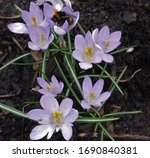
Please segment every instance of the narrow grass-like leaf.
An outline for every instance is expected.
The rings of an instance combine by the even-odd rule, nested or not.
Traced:
[[[102,118],[110,117],[117,116],[129,115],[134,114],[140,114],[144,112],[140,111],[125,111],[123,112],[115,112],[104,115]]]
[[[115,121],[120,119],[118,118],[113,118],[115,117],[110,118],[112,117],[108,118],[87,118],[83,117],[85,118],[79,118],[75,121],[77,122],[80,123],[95,123],[102,122]]]
[[[108,75],[108,76],[113,83],[122,95],[124,95],[122,91],[116,82],[110,74],[104,69],[102,69],[104,68],[99,65],[96,65],[103,71],[104,71],[105,74]]]
[[[49,51],[45,51],[44,54],[42,66],[42,72],[41,76],[44,80],[45,79],[46,71],[46,59],[48,52]]]
[[[116,54],[126,51],[130,48],[133,48],[139,46],[137,45],[132,45],[134,46],[130,46],[125,48],[122,48],[122,49],[109,53],[113,55]]]
[[[86,34],[83,28],[78,21],[77,25],[82,34],[85,35]]]
[[[13,114],[23,118],[28,118],[25,113],[14,108],[8,106],[4,104],[0,103],[0,109],[1,109]]]
[[[16,58],[15,58],[2,66],[1,68],[0,66],[0,72],[2,70],[13,63],[21,59],[22,58],[26,57],[27,56],[31,55],[31,53],[28,53],[24,54]]]
[[[72,76],[73,77],[76,84],[81,95],[82,95],[82,91],[81,86],[77,77],[74,71],[72,65],[71,67],[71,62],[69,60],[67,55],[65,55],[65,59],[68,67]]]
[[[70,90],[77,101],[82,108],[81,104],[80,99],[79,99],[74,91],[70,85],[61,67],[56,57],[54,57],[54,59],[59,70],[65,82]]]

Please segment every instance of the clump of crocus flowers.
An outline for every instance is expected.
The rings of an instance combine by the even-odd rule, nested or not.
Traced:
[[[28,34],[30,38],[28,46],[32,51],[47,50],[51,44],[54,40],[55,35],[59,36],[61,40],[63,36],[70,31],[75,27],[79,19],[79,12],[77,11],[75,12],[72,8],[71,2],[68,0],[37,0],[36,3],[32,2],[31,1],[29,11],[23,10],[22,9],[21,16],[24,22],[25,23],[16,22],[8,25],[9,30],[15,33],[24,34]],[[65,86],[63,82],[59,82],[55,76],[56,75],[52,75],[51,81],[46,80],[41,77],[37,77],[37,82],[40,87],[38,91],[42,96],[40,100],[41,108],[32,110],[27,113],[27,116],[41,124],[33,128],[30,135],[30,139],[37,140],[47,136],[47,140],[51,138],[54,132],[61,131],[63,136],[65,140],[70,140],[73,133],[72,128],[73,124],[78,118],[79,114],[78,110],[77,110],[72,107],[77,105],[72,99],[68,98],[63,99],[59,105],[57,97],[62,93]],[[108,26],[105,26],[100,30],[97,28],[92,32],[89,31],[84,35],[79,34],[75,36],[74,43],[75,49],[71,52],[71,56],[79,62],[79,67],[84,70],[91,69],[94,65],[99,64],[103,61],[107,63],[111,63],[114,61],[114,57],[109,53],[113,50],[117,48],[120,44],[121,32],[117,31],[112,33],[110,33]],[[84,110],[88,110],[92,108],[100,108],[103,102],[109,98],[111,94],[109,91],[103,92],[104,84],[104,80],[102,79],[97,80],[93,86],[90,76],[86,75],[83,80],[82,85],[82,98],[79,102]]]

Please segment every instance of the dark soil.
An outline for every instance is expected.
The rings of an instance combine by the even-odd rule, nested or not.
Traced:
[[[106,125],[116,140],[150,140],[150,65],[150,4],[149,0],[86,0],[88,1],[80,0],[72,0],[74,10],[80,11],[80,22],[85,30],[93,30],[96,28],[102,28],[102,26],[107,25],[110,27],[111,31],[122,30],[122,43],[120,48],[132,45],[138,45],[133,52],[129,53],[124,52],[117,55],[115,55],[116,65],[116,73],[118,74],[120,68],[128,66],[127,70],[122,79],[125,80],[131,77],[135,71],[141,69],[134,77],[126,82],[119,83],[125,95],[123,97],[117,90],[113,93],[109,102],[106,106],[106,109],[110,111],[127,111],[140,110],[144,112],[140,114],[123,116],[120,120]],[[32,91],[32,89],[35,85],[34,78],[36,71],[32,66],[20,66],[12,65],[0,72],[0,102],[10,106],[27,112],[30,109],[35,108],[35,105],[29,105],[23,103],[26,101],[37,101],[40,96],[37,92]],[[26,35],[16,35],[12,33],[7,29],[6,25],[12,22],[18,21],[21,19],[13,17],[19,14],[15,9],[14,4],[18,5],[22,8],[28,8],[29,4],[29,0],[14,0],[16,1],[8,0],[0,0],[0,66],[5,63],[22,54],[22,49],[26,52],[30,50],[27,47],[27,39]],[[0,140],[29,140],[29,133],[35,124],[29,121],[21,119],[1,110],[0,111]],[[90,125],[74,125],[74,134],[71,140],[99,140],[98,136],[92,134],[93,130]],[[58,134],[53,135],[52,140],[64,140],[59,132]],[[29,57],[27,57],[18,62],[26,63],[34,61]],[[19,47],[15,40],[17,40],[22,48]],[[72,32],[77,33],[78,29],[77,28]],[[53,72],[52,70],[48,74],[49,77]],[[12,17],[15,19],[9,18],[7,17]]]

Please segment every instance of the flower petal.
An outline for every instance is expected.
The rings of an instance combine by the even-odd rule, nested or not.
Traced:
[[[65,119],[65,122],[71,122],[71,123],[75,121],[78,117],[78,111],[75,109],[71,109],[70,113],[69,113]]]
[[[40,50],[40,48],[32,42],[28,42],[28,47],[32,50]]]
[[[75,38],[75,43],[74,41],[75,49],[77,49],[81,50],[85,49],[85,40],[83,36],[81,35],[76,35]]]
[[[35,127],[34,127],[31,132],[30,135],[30,139],[33,140],[38,140],[42,138],[46,135],[47,135],[48,132],[49,134],[49,139],[51,134],[52,135],[55,129],[55,127],[54,129],[52,125],[52,127],[49,125],[39,125]]]
[[[121,31],[116,31],[112,33],[111,32],[109,40],[112,41],[120,41],[121,37]]]
[[[82,88],[84,100],[85,98],[87,100],[89,96],[90,92],[91,94],[92,86],[92,82],[89,76],[85,76],[85,77],[82,83]]]
[[[64,118],[69,114],[72,108],[73,104],[73,103],[72,99],[68,98],[67,98],[63,100],[62,101],[60,105],[60,110],[62,113]]]
[[[59,35],[65,35],[66,33],[66,31],[61,28],[57,26],[54,26],[54,31]]]
[[[50,95],[43,95],[40,100],[40,103],[43,108],[47,113],[52,114],[54,112],[59,110],[59,106],[58,102],[55,98]]]
[[[86,70],[87,70],[93,67],[94,66],[90,63],[83,62],[79,63],[80,68]]]
[[[81,104],[84,109],[90,109],[91,107],[90,103],[89,105],[84,99],[83,101],[82,99]]]
[[[106,47],[105,53],[106,53],[110,52],[118,47],[121,43],[120,41],[110,41],[110,46]]]
[[[72,54],[73,58],[74,58],[79,61],[82,62],[84,61],[83,54],[81,50],[77,49],[75,50],[74,50]]]
[[[72,124],[66,123],[67,124],[63,124],[61,127],[61,131],[63,136],[65,140],[70,140],[70,139],[72,136],[73,131],[72,130]]]
[[[93,91],[96,96],[97,99],[102,91],[104,85],[104,81],[105,80],[101,79],[97,81],[94,85],[92,89],[92,93]]]
[[[42,78],[41,77],[37,77],[37,82],[41,87],[45,89],[45,88],[51,86],[47,83],[49,82],[47,82]]]
[[[51,81],[54,87],[59,87],[59,83],[56,77],[55,76],[54,74],[51,78]]]
[[[48,114],[42,109],[35,109],[30,111],[26,114],[30,119],[32,119],[37,121],[41,124],[48,124],[49,122],[49,114]]]
[[[104,53],[100,55],[102,55],[102,60],[108,63],[112,63],[114,59],[112,55]]]
[[[103,103],[105,101],[110,97],[111,93],[109,92],[106,92],[102,93],[96,101],[95,103],[96,105],[100,105],[102,101]]]
[[[108,26],[104,26],[100,31],[98,37],[98,42],[103,41],[104,41],[108,40],[110,33]]]
[[[21,23],[11,23],[7,25],[7,26],[11,32],[21,34],[26,33],[24,34],[28,34],[28,31],[25,24]]]

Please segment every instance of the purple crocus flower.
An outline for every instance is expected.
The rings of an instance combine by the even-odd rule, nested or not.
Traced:
[[[33,50],[46,50],[51,42],[53,41],[54,37],[51,33],[50,35],[50,27],[40,27],[40,26],[36,29],[29,27],[28,30],[31,41],[29,42],[28,43],[28,47]]]
[[[114,59],[112,55],[108,54],[110,52],[119,46],[121,42],[120,43],[121,33],[122,32],[118,31],[114,32],[110,34],[110,32],[108,26],[104,26],[99,32],[98,29],[95,29],[92,34],[92,35],[94,42],[95,43],[99,46],[102,47],[103,51],[104,51],[103,56],[103,61],[110,63],[113,62]]]
[[[24,33],[28,33],[28,31],[27,27],[31,27],[36,28],[39,26],[41,26],[45,27],[49,25],[47,21],[44,18],[42,10],[40,9],[38,5],[33,2],[32,3],[31,1],[30,6],[29,12],[25,10],[22,11],[21,16],[25,23],[26,24],[22,23],[16,22],[18,23],[12,23],[8,25],[9,30],[13,32],[13,33],[17,33],[21,34]]]
[[[46,18],[50,25],[54,27],[54,31],[59,35],[63,35],[67,33],[69,31],[75,26],[78,21],[79,17],[79,12],[74,12],[73,9],[67,6],[64,7],[58,3],[57,4],[57,0],[55,4],[54,2],[54,5],[51,5],[47,3],[44,4],[44,14]]]
[[[51,81],[50,83],[46,82],[43,78],[39,77],[37,77],[37,81],[38,83],[42,88],[43,89],[39,89],[38,92],[42,94],[49,94],[55,97],[62,92],[64,86],[63,82],[58,82],[58,81],[54,75],[51,77]]]
[[[45,95],[43,95],[40,101],[40,103],[43,109],[35,109],[28,112],[27,115],[30,119],[32,119],[36,121],[41,125],[39,125],[33,128],[30,134],[30,139],[33,140],[37,140],[42,138],[47,135],[47,139],[50,139],[53,134],[56,130],[57,133],[60,129],[65,140],[69,140],[72,136],[72,128],[73,124],[72,123],[77,119],[78,115],[78,111],[72,108],[73,104],[73,102],[71,99],[67,98],[61,101],[60,105],[59,107],[58,101],[53,97]]]
[[[72,54],[75,59],[79,61],[79,66],[82,68],[80,69],[84,69],[86,70],[92,68],[92,63],[96,64],[101,62],[102,60],[102,55],[103,51],[100,47],[96,47],[92,39],[92,37],[91,32],[87,31],[89,32],[85,35],[85,39],[82,35],[76,35],[74,45],[75,45],[75,49]]]
[[[109,98],[111,93],[109,92],[108,91],[101,94],[104,84],[104,80],[102,79],[98,80],[94,85],[95,86],[92,86],[92,82],[89,76],[85,76],[85,77],[82,84],[83,96],[84,100],[81,101],[81,104],[84,109],[90,109],[92,105],[93,106],[96,107],[100,107],[102,102],[103,102]]]

